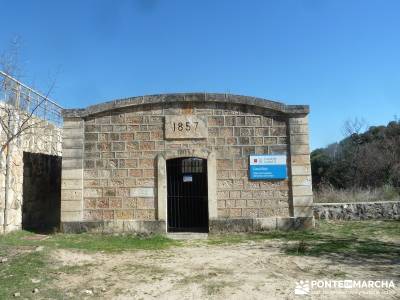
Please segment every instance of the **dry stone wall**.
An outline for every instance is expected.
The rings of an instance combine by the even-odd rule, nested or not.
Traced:
[[[314,215],[317,220],[355,220],[378,219],[400,219],[400,201],[383,201],[379,202],[368,202],[346,203],[314,203]]]

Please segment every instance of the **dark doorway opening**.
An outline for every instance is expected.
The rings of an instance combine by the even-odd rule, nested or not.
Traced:
[[[61,200],[61,157],[34,153],[24,152],[23,157],[24,168],[23,169],[23,193],[22,216],[22,229],[38,232],[51,232],[58,229],[60,222]]]
[[[167,160],[167,183],[168,203],[167,207],[168,229],[169,232],[208,232],[208,197],[207,174],[207,160],[199,158],[187,157]]]

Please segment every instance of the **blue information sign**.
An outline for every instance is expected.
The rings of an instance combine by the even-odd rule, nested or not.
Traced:
[[[285,179],[287,178],[286,155],[250,155],[250,169],[249,171],[250,179],[257,180],[268,179],[272,180]]]

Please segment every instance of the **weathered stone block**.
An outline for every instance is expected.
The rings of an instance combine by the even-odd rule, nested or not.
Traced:
[[[308,120],[307,116],[302,116],[304,117],[300,117],[296,118],[296,117],[289,118],[289,125],[306,125],[308,124]]]
[[[76,212],[70,211],[61,211],[61,222],[66,222],[81,221],[82,219],[82,211],[74,211]]]
[[[311,176],[309,175],[294,175],[296,176],[292,176],[292,182],[293,186],[311,186]]]
[[[143,140],[147,141],[150,140],[150,132],[136,132],[134,135],[134,139],[137,140]]]
[[[82,190],[80,189],[76,189],[70,190],[62,189],[61,194],[61,199],[64,200],[77,200],[82,199]]]
[[[62,142],[62,145],[63,149],[82,148],[83,146],[83,139],[71,138],[64,138]]]
[[[86,209],[95,209],[97,205],[97,198],[84,198],[84,203],[83,207]]]
[[[82,186],[82,179],[63,179],[62,181],[61,188],[64,189],[75,189]]]
[[[124,151],[125,149],[125,142],[113,142],[112,145],[112,151]]]
[[[312,206],[313,204],[313,196],[293,196],[293,206]]]
[[[134,212],[134,218],[140,220],[155,220],[155,210],[153,209],[135,209]]]
[[[291,145],[307,145],[307,147],[309,143],[308,141],[309,139],[308,134],[297,134],[295,135],[291,135],[290,137],[290,141]]]
[[[155,142],[153,141],[141,141],[140,144],[139,149],[142,150],[155,150]]]
[[[109,208],[116,209],[122,208],[122,198],[110,197],[109,198]]]
[[[299,145],[295,144],[297,145],[290,145],[290,153],[293,155],[301,154],[305,155],[309,155],[310,154],[310,150],[308,145]]]
[[[211,126],[224,126],[224,117],[222,116],[209,116],[208,119],[208,125]]]
[[[63,159],[62,164],[63,171],[65,169],[78,169],[83,167],[83,164],[82,159],[71,159],[65,158],[67,159]]]
[[[137,205],[136,206],[137,209],[155,209],[155,200],[152,198],[144,198],[138,197],[136,200]]]
[[[311,185],[307,186],[294,186],[292,187],[293,195],[296,196],[312,196],[312,189]]]
[[[240,136],[254,136],[254,128],[250,127],[244,127],[240,128]]]
[[[126,220],[133,219],[133,210],[129,209],[118,209],[120,210],[115,210],[114,213],[115,219],[120,220]]]
[[[290,134],[308,134],[308,126],[306,125],[291,125],[290,128]]]
[[[101,210],[84,210],[83,220],[84,219],[86,221],[98,221],[103,220],[103,211]]]
[[[309,176],[311,173],[311,169],[310,165],[302,165],[296,166],[298,165],[293,165],[292,168],[292,176],[303,175]]]
[[[291,161],[292,165],[309,165],[310,163],[310,156],[308,155],[292,155],[291,157]]]
[[[82,210],[82,201],[78,200],[79,201],[62,201],[61,204],[61,209],[63,212],[70,211],[78,211]]]
[[[81,119],[79,119],[74,121],[72,120],[64,120],[63,124],[63,128],[64,130],[68,128],[68,129],[71,128],[83,128],[83,121],[82,123]]]
[[[154,198],[154,188],[150,187],[146,187],[148,188],[131,188],[130,191],[130,197],[149,197]]]
[[[312,217],[313,215],[313,206],[309,205],[311,206],[294,206],[293,209],[293,215],[296,217]]]
[[[253,220],[251,219],[215,219],[209,221],[209,232],[212,233],[237,232],[249,232],[253,230]]]
[[[83,194],[84,197],[101,197],[102,195],[102,189],[100,188],[85,188]]]
[[[286,136],[286,127],[271,127],[270,130],[270,135],[273,136]]]
[[[68,169],[62,170],[62,179],[78,179],[82,178],[83,174],[83,172],[81,168],[76,168],[78,169]]]
[[[63,152],[63,158],[77,158],[82,159],[83,157],[83,149],[64,149]]]
[[[255,208],[242,208],[241,211],[241,216],[245,217],[256,218],[258,217],[258,214],[259,210]]]
[[[64,140],[65,139],[74,139],[76,138],[81,139],[83,136],[83,128],[68,128],[64,129],[62,135]]]
[[[154,163],[155,165],[154,159],[139,159],[139,168],[144,169],[149,169],[154,168]]]
[[[277,228],[277,222],[276,217],[271,217],[267,218],[255,218],[253,221],[253,230],[256,231],[261,231],[276,230]]]

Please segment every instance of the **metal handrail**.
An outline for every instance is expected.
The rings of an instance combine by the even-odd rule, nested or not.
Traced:
[[[11,84],[8,88],[5,84],[5,93],[6,97],[3,101],[7,101],[6,98],[10,96],[10,93],[15,94],[16,98],[16,103],[10,103],[18,109],[29,112],[38,117],[54,124],[59,127],[61,127],[63,121],[61,113],[62,107],[54,101],[35,90],[22,83],[13,77],[9,75],[2,71],[0,71],[0,77],[2,77],[6,80],[10,80]],[[31,106],[36,106],[35,109]]]
[[[35,90],[22,83],[13,77],[7,74],[2,71],[0,71],[0,74],[12,80],[21,86],[25,88],[42,98],[44,98],[49,102],[61,109],[63,109],[60,105],[55,102],[48,97],[43,95]]]

